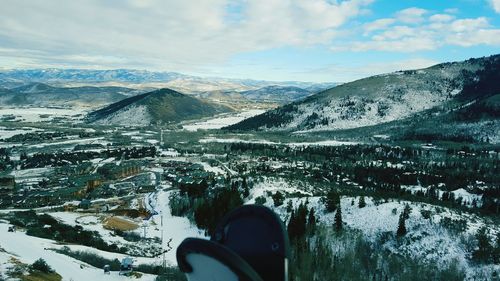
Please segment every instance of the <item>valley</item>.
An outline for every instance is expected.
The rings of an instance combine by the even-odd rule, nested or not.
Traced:
[[[314,92],[309,84],[270,86],[271,82],[235,81],[211,93],[180,81],[221,85],[221,80],[208,81],[180,75],[164,74],[114,72],[109,82],[100,74],[75,71],[43,73],[21,72],[15,75],[31,81],[23,86],[23,80],[0,75],[8,89],[0,93],[0,281],[27,277],[29,266],[41,257],[64,280],[186,280],[177,267],[175,250],[185,237],[208,238],[219,219],[230,210],[244,204],[261,204],[273,209],[285,223],[292,243],[291,277],[295,280],[310,280],[311,271],[320,280],[498,280],[500,272],[500,163],[498,93],[498,55],[484,59],[440,65],[427,69],[381,75]],[[127,276],[119,274],[121,260],[131,256],[135,270]],[[150,89],[151,84],[176,81],[178,87],[173,89]],[[88,92],[78,88],[113,83],[121,84],[120,89],[100,85]],[[55,78],[61,79],[49,88],[41,85]],[[249,99],[235,100],[234,91]],[[102,272],[106,264],[112,269],[108,276]],[[132,88],[133,83],[144,84],[143,88]],[[45,94],[54,98],[44,103]],[[82,84],[66,89],[69,83]],[[95,102],[93,95],[103,98]]]

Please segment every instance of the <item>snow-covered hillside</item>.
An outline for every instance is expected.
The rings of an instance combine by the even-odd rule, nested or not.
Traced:
[[[7,278],[6,273],[13,266],[11,258],[15,258],[26,264],[31,264],[39,258],[43,258],[56,272],[62,276],[63,280],[83,281],[94,280],[125,280],[129,278],[118,275],[118,272],[113,272],[109,275],[104,275],[103,270],[89,265],[64,255],[55,252],[52,250],[62,247],[53,241],[30,236],[28,236],[23,232],[7,232],[8,224],[0,223],[0,278]],[[156,276],[144,274],[138,280],[150,281],[155,280]]]
[[[368,126],[405,118],[422,111],[444,105],[449,101],[456,100],[466,84],[472,81],[480,83],[478,71],[483,69],[486,64],[499,61],[497,55],[492,57],[461,62],[441,64],[429,68],[418,70],[401,71],[371,77],[340,85],[331,89],[309,97],[302,101],[289,104],[243,121],[229,128],[238,129],[290,130],[298,132],[346,129]]]
[[[485,226],[489,228],[493,239],[500,230],[486,220],[474,214],[464,213],[445,208],[424,203],[418,203],[401,200],[375,200],[369,197],[365,198],[366,206],[362,208],[358,207],[359,197],[341,197],[342,220],[347,227],[360,231],[366,239],[372,243],[381,243],[383,248],[393,253],[403,255],[430,264],[446,266],[454,263],[464,270],[467,276],[466,280],[473,280],[487,276],[491,276],[492,272],[500,270],[500,265],[478,265],[470,260],[471,251],[475,248],[474,237],[480,227]],[[316,216],[320,223],[328,227],[333,227],[335,218],[335,212],[327,212],[325,206],[320,197],[311,195],[313,188],[298,181],[288,181],[277,178],[264,178],[256,182],[246,203],[255,203],[255,199],[259,197],[266,197],[265,205],[275,210],[285,222],[291,217],[287,206],[290,200],[293,207],[297,208],[302,202],[310,208],[314,208]],[[395,239],[395,233],[398,227],[398,219],[407,204],[411,209],[406,225],[408,232],[403,239]],[[295,194],[293,198],[285,199],[284,204],[278,207],[274,206],[273,200],[270,195],[278,191],[287,194]],[[331,246],[336,254],[342,245],[337,245],[333,238]],[[462,226],[463,230],[452,229],[454,223]],[[297,194],[301,194],[298,198]]]
[[[93,123],[110,125],[141,126],[160,123],[170,123],[207,117],[226,112],[231,112],[230,108],[212,103],[206,102],[190,96],[166,88],[127,98],[90,113],[87,116],[87,121]]]
[[[116,124],[132,126],[146,126],[152,123],[152,118],[148,111],[146,106],[142,105],[131,105],[131,106],[123,108],[103,118],[96,121],[95,124],[100,125],[109,125]]]

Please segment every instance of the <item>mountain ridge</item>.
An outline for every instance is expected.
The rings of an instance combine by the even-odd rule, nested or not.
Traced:
[[[307,97],[303,100],[285,105],[226,128],[231,130],[272,130],[301,132],[324,131],[331,131],[369,126],[405,118],[419,112],[439,106],[443,106],[450,102],[455,103],[474,98],[472,93],[466,89],[477,87],[482,88],[480,78],[500,81],[499,72],[487,68],[500,63],[500,55],[457,62],[440,64],[424,69],[401,71],[373,76],[340,85],[335,87]],[[468,92],[469,98],[463,93]],[[485,78],[489,75],[494,77]]]
[[[181,92],[196,95],[211,95],[211,92],[217,93],[217,91],[230,91],[239,92],[251,90],[256,90],[263,87],[275,85],[286,87],[298,87],[311,92],[316,92],[337,84],[338,83],[326,82],[276,81],[271,81],[248,79],[213,77],[204,77],[184,74],[175,72],[159,71],[153,71],[130,69],[111,69],[107,70],[75,69],[48,68],[46,69],[14,69],[0,70],[0,87],[10,88],[9,89],[21,86],[34,82],[39,82],[59,87],[95,85],[104,86],[118,86],[143,90],[165,88],[169,88]]]
[[[70,107],[74,106],[97,107],[112,103],[136,94],[141,91],[122,87],[115,87],[111,86],[103,87],[88,86],[80,87],[56,87],[38,82],[33,82],[28,84],[10,89],[6,89],[0,90],[0,105],[7,106],[43,106],[41,107],[54,106]]]
[[[86,116],[86,122],[91,123],[105,125],[149,125],[157,123],[170,123],[210,116],[217,114],[232,111],[227,107],[203,101],[167,88],[157,90],[127,98],[90,113]]]

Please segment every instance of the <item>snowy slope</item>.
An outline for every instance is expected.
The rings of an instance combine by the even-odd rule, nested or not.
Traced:
[[[67,281],[71,280],[76,281],[103,280],[103,279],[116,281],[121,280],[128,280],[129,277],[119,276],[117,272],[113,272],[109,275],[104,275],[102,270],[76,260],[64,255],[56,253],[47,249],[54,248],[59,248],[61,245],[56,245],[53,241],[29,236],[22,232],[14,232],[16,233],[7,232],[8,225],[4,223],[0,223],[0,247],[4,249],[7,253],[1,253],[0,258],[0,262],[5,263],[8,259],[8,257],[13,256],[17,258],[22,262],[27,264],[31,264],[37,259],[42,258],[59,274],[63,277],[63,280]],[[154,280],[156,276],[144,274],[139,280]],[[2,265],[3,268],[8,265]]]
[[[478,71],[484,68],[487,63],[498,60],[500,56],[493,56],[488,58],[476,59],[463,62],[441,64],[426,69],[418,70],[403,71],[375,76],[344,84],[311,96],[301,101],[292,103],[243,121],[238,124],[229,127],[229,129],[252,129],[275,130],[310,131],[334,130],[355,128],[373,125],[401,119],[434,107],[441,106],[448,102],[456,99],[464,88],[465,84],[478,78]]]
[[[201,118],[232,111],[229,108],[219,105],[203,101],[198,99],[175,91],[170,89],[166,88],[131,97],[109,105],[101,109],[92,112],[87,115],[87,121],[91,123],[106,124],[141,126],[155,124],[159,122],[164,123],[177,122]]]
[[[500,265],[477,265],[470,261],[470,241],[480,227],[485,226],[489,228],[492,241],[500,230],[493,224],[474,214],[460,212],[424,203],[418,203],[400,200],[376,201],[369,197],[366,198],[366,207],[358,208],[359,197],[342,197],[341,204],[343,222],[350,228],[362,231],[364,237],[373,243],[383,241],[383,247],[392,252],[418,259],[426,263],[445,264],[455,263],[465,270],[468,280],[472,280],[476,276],[491,276],[492,270],[500,271]],[[275,210],[286,223],[290,214],[286,211],[288,200],[292,202],[295,209],[299,204],[308,202],[308,206],[315,209],[315,213],[320,222],[328,227],[334,225],[335,212],[327,213],[320,197],[307,194],[315,188],[306,186],[299,182],[292,182],[274,178],[263,178],[251,190],[245,204],[253,204],[256,197],[263,196],[267,198],[265,205]],[[407,203],[412,208],[410,215],[406,222],[408,233],[401,241],[394,238],[398,225],[399,216]],[[288,194],[301,193],[303,197],[296,197],[284,200],[284,204],[278,207],[274,207],[273,200],[266,193],[275,194],[276,190]],[[467,228],[462,232],[456,233],[445,226],[444,220],[464,220]],[[422,212],[430,212],[430,218],[426,219],[422,216]],[[333,243],[332,248],[339,246]],[[457,193],[463,192],[457,189]]]
[[[145,229],[147,238],[161,238],[163,229],[163,244],[150,242],[151,241],[127,242],[122,238],[113,234],[113,232],[103,227],[103,215],[86,214],[70,212],[60,212],[48,213],[52,216],[69,225],[81,225],[85,230],[96,231],[100,234],[102,239],[109,243],[114,243],[120,245],[126,245],[130,248],[138,246],[143,248],[145,255],[149,248],[156,248],[171,249],[165,255],[165,259],[168,264],[172,266],[176,266],[176,249],[185,238],[190,237],[204,237],[204,231],[200,230],[194,225],[191,224],[188,218],[172,216],[169,204],[169,196],[174,191],[166,191],[160,190],[155,192],[146,194],[141,203],[136,202],[133,204],[140,204],[146,208],[153,216],[147,220],[142,220],[142,218],[135,219],[134,222],[140,226],[135,232],[142,237]],[[90,251],[102,256],[113,259],[122,255],[114,253],[105,252],[83,246],[70,246],[71,249],[84,250]],[[137,259],[139,263],[155,264],[160,262],[161,256],[157,258],[152,258],[146,257]],[[132,220],[128,218],[123,219]]]
[[[121,109],[103,118],[96,121],[95,122],[96,125],[105,125],[120,124],[134,126],[146,126],[152,123],[152,118],[147,109],[146,106],[137,105],[133,105],[128,107]]]

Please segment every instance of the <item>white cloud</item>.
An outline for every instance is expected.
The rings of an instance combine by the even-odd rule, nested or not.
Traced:
[[[465,47],[469,47],[477,45],[491,45],[500,46],[500,29],[489,30],[485,29],[480,29],[473,32],[467,33],[458,33],[452,34],[446,37],[446,42],[455,45]]]
[[[392,18],[382,18],[384,19],[379,19],[369,23],[365,24],[364,27],[365,32],[372,32],[377,30],[384,29],[396,22],[396,20]]]
[[[412,36],[416,33],[416,28],[414,28],[406,26],[395,26],[389,29],[388,29],[382,33],[374,36],[372,38],[377,41],[390,40],[400,39],[406,37]]]
[[[436,49],[438,45],[433,39],[429,38],[410,37],[406,37],[396,40],[376,40],[365,42],[355,42],[347,47],[334,48],[333,50],[340,50],[344,51],[348,50],[357,51],[367,51],[374,50],[381,51],[396,52],[409,53],[419,51],[427,51]]]
[[[431,16],[430,15],[429,20],[432,22],[448,22],[454,19],[455,17],[451,15],[447,14],[435,14]]]
[[[347,82],[375,75],[386,73],[390,73],[395,71],[417,69],[426,68],[440,63],[437,61],[425,58],[414,57],[413,58],[383,62],[365,63],[367,62],[359,63],[355,63],[351,65],[339,64],[330,65],[319,69],[311,69],[310,72],[316,75],[327,75],[329,81]]]
[[[396,19],[392,22],[390,18],[379,21],[374,21],[363,26],[364,36],[371,38],[368,40],[362,40],[349,42],[345,44],[333,46],[331,50],[352,51],[369,51],[374,50],[381,51],[410,53],[413,52],[434,50],[447,45],[466,47],[479,45],[500,46],[500,29],[493,28],[486,17],[456,19],[455,16],[447,14],[429,14],[426,10],[415,8],[409,8],[396,13]],[[422,24],[416,24],[416,16]]]
[[[455,14],[459,13],[459,9],[457,8],[449,8],[444,10],[445,12],[446,13],[451,14]]]
[[[411,7],[413,8],[409,8],[399,11],[396,15],[396,17],[400,22],[410,24],[416,24],[420,23],[424,21],[424,15],[427,14],[427,10],[415,7]]]
[[[488,21],[487,19],[483,17],[478,17],[480,18],[470,19],[459,19],[452,22],[449,26],[452,32],[473,32],[483,28],[485,28],[489,26]]]
[[[494,10],[495,10],[496,13],[500,13],[500,0],[490,0]]]
[[[131,66],[182,71],[189,71],[204,65],[222,63],[234,54],[286,46],[305,46],[330,43],[340,27],[352,18],[362,13],[373,0],[350,0],[340,1],[318,0],[303,1],[299,0],[255,0],[251,1],[205,0],[190,1],[176,0],[122,0],[104,1],[98,0],[76,1],[57,0],[47,1],[30,0],[26,1],[4,0],[0,12],[0,48],[20,50],[17,55],[19,63],[48,65],[57,62],[63,62],[77,66],[88,65],[105,68]],[[4,52],[0,51],[0,64],[13,60]]]

